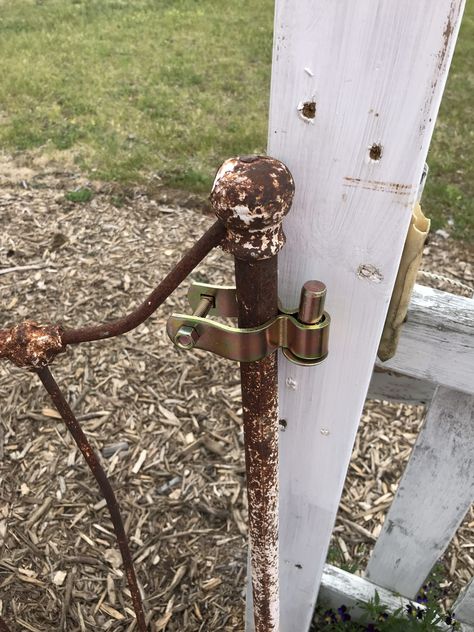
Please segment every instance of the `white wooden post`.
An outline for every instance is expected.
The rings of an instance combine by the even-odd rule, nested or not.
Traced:
[[[447,547],[474,499],[474,396],[438,387],[431,403],[425,423],[420,433],[377,542],[368,565],[366,575],[371,582],[399,593],[409,598],[414,597],[433,566]]]
[[[305,632],[309,626],[342,488],[394,281],[460,23],[464,0],[298,0],[276,0],[275,27],[268,152],[288,164],[296,183],[295,203],[285,227],[288,240],[280,262],[280,295],[285,306],[296,306],[301,286],[307,279],[320,279],[328,285],[327,308],[332,318],[329,358],[319,367],[305,368],[280,360],[280,407],[288,426],[281,434],[281,526],[280,537],[281,577],[281,632]]]

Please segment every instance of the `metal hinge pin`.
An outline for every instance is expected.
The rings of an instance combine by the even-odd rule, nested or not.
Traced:
[[[309,325],[317,324],[323,317],[325,300],[327,291],[324,283],[316,280],[311,280],[306,282],[305,282],[302,288],[298,314],[298,319],[301,323]]]

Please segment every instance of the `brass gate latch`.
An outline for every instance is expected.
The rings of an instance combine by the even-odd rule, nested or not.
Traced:
[[[280,308],[278,317],[258,327],[246,329],[233,327],[207,318],[208,315],[224,318],[237,318],[238,312],[235,287],[221,287],[199,283],[193,283],[188,292],[188,300],[193,311],[193,315],[172,314],[167,323],[167,333],[174,344],[181,349],[197,348],[210,351],[222,357],[241,362],[252,362],[260,360],[281,348],[285,357],[296,364],[310,366],[320,363],[328,355],[328,344],[330,317],[324,310],[326,287],[323,282],[311,280],[306,282],[303,286],[298,310],[287,310]]]

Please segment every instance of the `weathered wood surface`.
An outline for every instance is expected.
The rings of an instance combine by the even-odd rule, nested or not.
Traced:
[[[378,362],[378,366],[434,383],[470,393],[474,392],[474,300],[416,284],[410,305],[407,320],[403,327],[397,351],[394,357],[384,363]]]
[[[474,396],[438,387],[431,403],[425,423],[420,433],[368,565],[366,575],[370,581],[410,598],[414,597],[432,568],[448,545],[474,499]]]
[[[358,604],[366,603],[374,599],[376,590],[379,596],[381,605],[387,613],[392,613],[401,607],[405,609],[410,604],[420,608],[420,604],[399,596],[388,590],[380,587],[363,578],[327,564],[324,567],[319,596],[319,603],[337,610],[342,604],[351,609],[352,619],[358,621],[363,611]],[[474,628],[467,626],[463,626],[463,632],[474,632]],[[449,626],[442,624],[439,630],[451,630]]]
[[[453,611],[455,612],[457,620],[463,623],[474,625],[474,578],[464,589],[459,596],[453,607]]]
[[[373,373],[369,388],[367,398],[374,399],[407,403],[414,404],[428,404],[431,400],[436,389],[436,385],[430,382],[403,375],[399,373],[387,371],[380,371],[377,366]]]
[[[384,320],[459,27],[464,0],[396,0],[342,0],[338,2],[331,0],[277,0],[269,128],[269,153],[285,162],[293,173],[297,189],[294,207],[285,225],[288,241],[280,259],[280,295],[286,305],[296,305],[302,282],[316,277],[328,285],[327,309],[333,316],[329,359],[319,367],[301,368],[281,359],[280,384],[281,415],[288,422],[281,439],[281,632],[305,632],[309,625],[357,427],[370,380]]]

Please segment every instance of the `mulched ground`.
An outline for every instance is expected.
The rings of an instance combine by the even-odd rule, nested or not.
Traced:
[[[144,326],[120,338],[77,346],[58,358],[52,369],[99,454],[120,501],[149,614],[157,631],[234,631],[243,629],[245,567],[246,507],[238,366],[201,352],[186,353],[175,350],[166,338],[165,325],[170,312],[185,309],[186,282]],[[76,447],[34,375],[1,362],[0,375],[0,613],[15,630],[47,631],[134,630],[133,612],[106,508]],[[191,209],[153,199],[137,189],[125,199],[95,183],[96,196],[84,206],[67,201],[64,193],[85,183],[77,175],[14,169],[9,162],[10,171],[0,170],[0,328],[28,318],[73,326],[105,321],[130,310],[161,278],[212,221],[211,217]],[[335,562],[364,567],[423,419],[423,407],[371,401],[365,408],[330,551]],[[440,235],[427,247],[424,268],[472,286],[472,266],[468,249]],[[472,535],[474,515],[471,511],[445,557],[447,597],[454,596],[472,572]],[[191,277],[197,280],[221,283],[232,282],[232,263],[225,254],[214,251]],[[466,294],[468,289],[426,276],[422,282]]]

